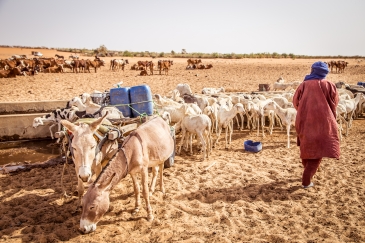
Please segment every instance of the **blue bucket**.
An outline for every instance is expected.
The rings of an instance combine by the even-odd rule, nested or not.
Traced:
[[[244,142],[244,147],[246,151],[254,152],[258,152],[262,150],[262,143],[260,142],[254,142],[251,140],[247,140],[245,141]]]

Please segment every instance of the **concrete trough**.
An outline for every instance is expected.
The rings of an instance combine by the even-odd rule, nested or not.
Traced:
[[[68,101],[64,100],[65,101],[39,101],[17,102],[4,102],[0,103],[0,115],[13,114],[21,114],[40,113],[46,113],[50,112],[59,108],[65,108],[67,104]]]
[[[43,126],[39,126],[36,128],[32,128],[33,121],[35,117],[39,117],[44,115],[48,113],[36,113],[34,114],[26,114],[4,115],[0,115],[0,141],[12,141],[19,140],[38,139],[51,138],[49,127],[53,124],[49,123]],[[59,129],[57,125],[52,128],[53,133]]]

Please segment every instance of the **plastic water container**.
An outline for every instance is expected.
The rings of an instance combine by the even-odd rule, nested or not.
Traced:
[[[365,87],[365,82],[358,82],[357,85]]]
[[[110,104],[116,107],[123,113],[124,117],[131,117],[132,113],[130,108],[128,105],[131,103],[130,98],[129,92],[130,88],[128,87],[124,87],[120,88],[116,88],[110,89]]]
[[[142,85],[138,86],[135,86],[130,88],[129,92],[130,94],[130,99],[132,108],[132,116],[137,118],[140,114],[145,113],[149,116],[153,114],[153,107],[152,96],[150,88],[148,85]]]
[[[254,142],[251,140],[247,140],[245,141],[244,142],[244,147],[246,151],[254,152],[258,152],[262,150],[262,143],[260,142]]]

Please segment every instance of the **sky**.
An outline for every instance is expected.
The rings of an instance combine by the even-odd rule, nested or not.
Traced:
[[[272,52],[300,55],[325,56],[365,56],[365,0],[359,0],[255,0],[186,0],[182,1],[172,0],[135,1],[131,0],[64,0],[60,1],[40,0],[0,0],[0,18],[1,28],[0,45],[41,46],[60,48],[80,48],[95,49],[104,45],[110,50],[139,52],[144,51],[169,53],[173,50],[177,53],[184,49],[189,53],[197,52],[204,53],[229,53],[242,54]]]

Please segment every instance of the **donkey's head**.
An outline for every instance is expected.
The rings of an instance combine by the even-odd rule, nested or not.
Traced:
[[[104,116],[99,118],[90,124],[90,125],[82,123],[80,125],[76,125],[68,121],[64,120],[61,121],[62,125],[73,134],[73,137],[71,145],[73,161],[74,161],[76,170],[80,179],[85,182],[89,181],[92,175],[92,171],[91,169],[96,156],[97,142],[93,135],[94,133],[99,127],[108,113],[107,112]]]
[[[102,181],[90,186],[87,192],[84,196],[82,200],[82,213],[80,221],[80,230],[84,233],[90,233],[96,230],[96,225],[109,208],[110,202],[109,196],[112,183],[115,173],[112,176]]]

